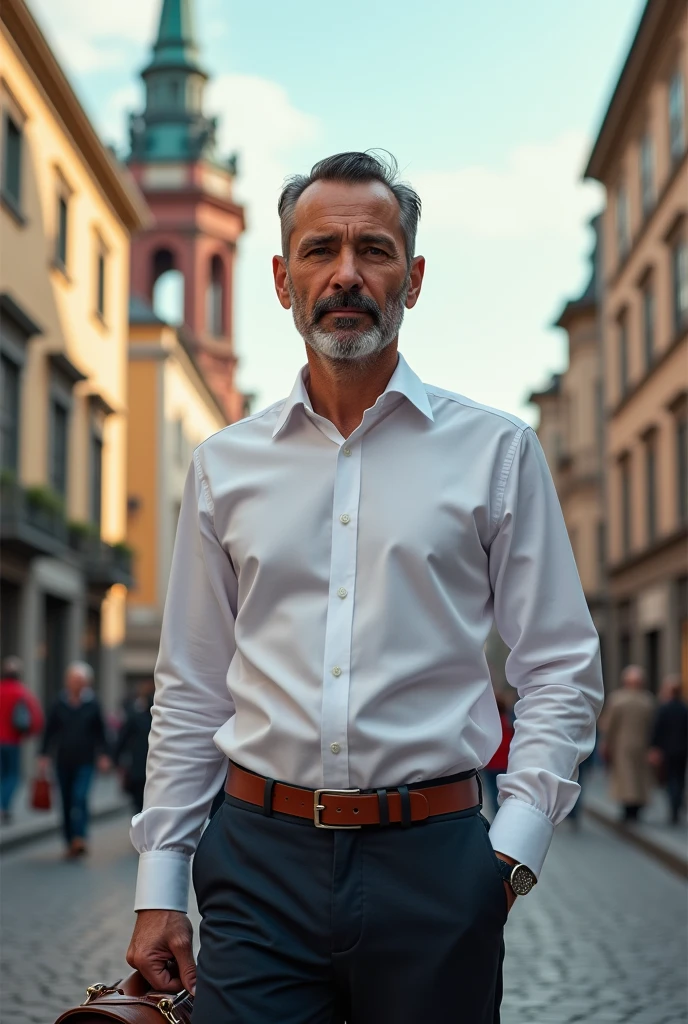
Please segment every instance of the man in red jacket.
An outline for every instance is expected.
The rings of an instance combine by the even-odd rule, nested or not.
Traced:
[[[2,824],[8,824],[11,819],[11,803],[20,779],[21,743],[28,738],[41,732],[44,725],[44,716],[40,705],[34,694],[21,682],[22,664],[19,658],[13,656],[3,659],[0,683],[0,812]]]

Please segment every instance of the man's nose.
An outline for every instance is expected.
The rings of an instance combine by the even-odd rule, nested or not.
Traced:
[[[339,255],[336,266],[332,275],[331,284],[336,290],[349,291],[356,289],[360,289],[363,285],[363,281],[357,263],[356,254],[346,247],[343,247]]]

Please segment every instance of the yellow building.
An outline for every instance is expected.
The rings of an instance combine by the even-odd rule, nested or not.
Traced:
[[[152,675],[158,651],[162,615],[183,488],[193,449],[204,440],[228,424],[224,412],[196,362],[192,346],[183,329],[173,328],[160,319],[143,300],[133,297],[130,305],[128,475],[128,543],[135,552],[134,569],[135,582],[128,594],[126,644],[123,662],[128,682]]]
[[[688,6],[663,0],[648,0],[593,148],[585,175],[604,184],[608,200],[602,216],[601,326],[606,434],[607,561],[610,598],[610,652],[612,683],[625,663],[644,664],[654,690],[664,674],[681,670],[688,688],[688,132],[687,109],[688,71]]]
[[[24,660],[26,680],[46,702],[57,694],[66,661],[77,657],[90,659],[104,703],[111,707],[119,700],[117,652],[123,640],[126,586],[130,579],[129,554],[123,545],[126,535],[126,472],[129,239],[147,221],[147,209],[136,187],[99,139],[23,0],[4,0],[0,7],[0,282],[2,382],[2,553],[2,655],[17,654]]]

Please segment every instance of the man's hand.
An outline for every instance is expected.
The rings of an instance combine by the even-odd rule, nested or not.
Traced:
[[[113,763],[110,757],[106,754],[101,754],[97,760],[97,768],[100,773],[109,773],[113,767]]]
[[[196,982],[196,969],[192,949],[193,930],[187,915],[179,911],[161,910],[143,910],[138,912],[136,924],[126,957],[128,964],[140,971],[157,992],[175,993],[185,989],[194,994]],[[176,960],[176,969],[168,962]]]
[[[507,897],[508,912],[510,912],[517,897],[513,890],[508,882],[504,881],[503,883]],[[512,858],[500,852],[495,851],[496,856],[512,866],[515,866],[518,862]]]
[[[46,755],[40,755],[37,759],[37,770],[41,777],[48,777],[51,767],[52,762],[50,757]]]

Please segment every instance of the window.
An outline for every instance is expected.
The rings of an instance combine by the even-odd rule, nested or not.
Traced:
[[[96,310],[99,317],[103,320],[105,319],[106,285],[106,253],[101,243],[98,249],[97,257],[96,276]]]
[[[174,423],[174,453],[175,459],[178,464],[183,464],[184,460],[185,452],[184,423],[182,418],[178,418]]]
[[[688,524],[688,419],[685,413],[676,420],[676,447],[677,469],[678,503],[678,518],[681,525]]]
[[[682,157],[685,146],[685,101],[683,77],[678,69],[672,76],[669,83],[669,137],[671,162],[675,163]]]
[[[660,674],[661,630],[653,630],[645,633],[645,665],[648,687],[651,692],[656,694],[659,690]]]
[[[90,520],[100,530],[102,518],[102,466],[103,444],[101,437],[93,431],[91,437],[91,451],[90,482],[91,486],[90,501]]]
[[[622,552],[625,557],[630,553],[632,540],[631,533],[632,527],[631,514],[632,508],[631,504],[632,500],[631,487],[631,469],[630,456],[626,455],[620,462],[621,516],[621,530]]]
[[[655,306],[654,293],[650,283],[645,288],[642,295],[643,339],[646,371],[650,369],[654,360],[655,330]]]
[[[224,267],[221,259],[217,255],[212,258],[210,265],[210,273],[207,290],[206,309],[206,323],[208,332],[215,337],[223,336],[224,322],[223,310],[224,300]]]
[[[600,520],[597,524],[597,532],[596,530],[597,545],[598,580],[601,587],[605,579],[606,559],[606,524],[604,520]]]
[[[656,539],[657,533],[657,466],[655,433],[653,432],[648,437],[645,444],[645,478],[647,541],[649,545]]]
[[[0,455],[2,469],[16,473],[18,469],[19,455],[20,398],[21,368],[16,362],[3,354],[1,358],[2,384],[2,405],[0,412],[1,446]]]
[[[51,402],[50,419],[50,484],[53,490],[65,500],[67,492],[68,433],[68,423],[69,415],[67,407],[54,397]]]
[[[640,151],[641,200],[643,215],[647,216],[653,207],[655,202],[654,146],[652,138],[649,134],[645,134],[641,142]]]
[[[673,324],[675,333],[679,333],[685,325],[688,318],[688,243],[682,239],[674,244],[672,251],[672,258]]]
[[[4,196],[17,211],[20,209],[21,199],[22,129],[7,112],[5,115],[3,155],[2,191]]]
[[[621,185],[617,190],[616,199],[616,219],[617,251],[619,260],[623,260],[628,252],[630,244],[628,198],[625,186]]]
[[[57,224],[55,258],[57,263],[62,269],[66,269],[67,265],[68,215],[68,202],[65,195],[61,193],[58,197]]]
[[[625,314],[619,321],[618,326],[618,358],[619,388],[621,397],[625,396],[628,390],[629,378],[628,353],[628,328]]]

